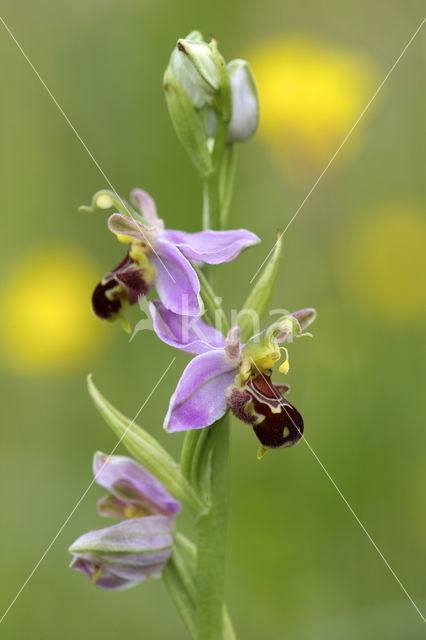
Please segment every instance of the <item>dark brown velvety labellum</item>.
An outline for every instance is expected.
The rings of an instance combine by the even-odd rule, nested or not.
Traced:
[[[274,385],[269,376],[261,375],[250,380],[242,387],[232,386],[228,391],[228,404],[235,415],[241,420],[252,425],[255,433],[262,445],[268,448],[276,448],[292,446],[298,442],[302,436],[304,428],[303,418],[297,410],[282,395],[289,388],[285,385]]]
[[[115,277],[111,275],[111,277],[106,276],[95,288],[92,298],[92,307],[95,315],[102,319],[109,319],[116,315],[120,311],[122,304],[119,295],[119,285]],[[107,291],[111,291],[112,298],[108,298],[106,295]]]
[[[112,272],[108,273],[96,287],[92,297],[92,307],[95,314],[102,319],[113,319],[120,311],[125,301],[131,305],[136,303],[139,297],[147,294],[152,286],[143,279],[143,271],[136,262],[134,262],[128,254],[124,259]]]

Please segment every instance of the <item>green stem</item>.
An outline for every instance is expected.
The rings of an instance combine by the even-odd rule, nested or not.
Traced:
[[[205,496],[208,506],[207,511],[199,518],[197,528],[197,640],[214,640],[235,638],[231,623],[224,610],[224,577],[227,513],[229,440],[229,419],[225,416],[208,428],[208,437],[196,448],[198,459],[199,469],[196,469],[197,479],[204,481]],[[227,177],[221,171],[225,153],[228,122],[219,119],[212,156],[213,164],[213,172],[205,181],[204,190],[203,229],[223,229],[224,217],[222,213],[221,185]],[[222,330],[225,334],[228,328],[226,319],[213,291],[212,274],[210,270],[200,275],[200,282],[209,312],[220,319]]]
[[[202,472],[201,463],[202,465],[203,452],[206,442],[208,438],[208,429],[201,429],[194,452],[191,471],[191,476],[190,480],[193,486],[197,487],[198,490],[201,490],[201,481],[200,477]]]
[[[203,194],[203,229],[216,229],[220,228],[220,201],[218,187],[218,174],[213,173],[205,179]]]
[[[184,588],[188,597],[183,600],[184,607],[182,611],[178,606],[183,618],[190,617],[190,623],[189,628],[195,630],[196,609],[195,608],[197,600],[197,581],[196,577],[197,563],[197,550],[195,545],[181,533],[176,531],[175,534],[175,541],[172,559],[174,565],[173,570],[180,579],[175,581],[178,588]],[[223,605],[222,614],[223,636],[224,640],[236,640],[235,632],[226,605]]]
[[[197,519],[196,581],[192,582],[188,576],[180,581],[186,593],[196,597],[196,640],[235,640],[235,634],[224,603],[225,554],[227,514],[229,439],[229,419],[225,416],[208,428],[191,432],[186,435],[181,454],[181,472],[200,496],[202,490],[208,508]],[[226,143],[228,125],[230,114],[230,108],[219,117],[212,155],[213,171],[205,178],[203,197],[203,229],[223,229],[226,215],[222,208],[229,206],[233,170],[232,153]],[[204,302],[213,324],[219,323],[223,334],[228,331],[228,323],[214,292],[213,280],[214,276],[210,268],[198,273]],[[224,84],[224,105],[230,107],[230,86]],[[180,543],[174,555],[174,564],[183,563]],[[218,69],[228,78],[222,59],[217,56]]]
[[[197,586],[198,590],[197,625],[197,640],[218,640],[223,638],[222,616],[224,597],[224,576],[228,483],[229,429],[228,419],[226,415],[209,429],[209,461],[206,478],[208,499],[208,509],[199,519],[197,528],[198,538]]]
[[[209,281],[203,271],[198,267],[194,265],[194,269],[195,269],[199,278],[201,290],[201,296],[206,307],[211,324],[220,330],[225,336],[230,328],[225,314],[219,301],[220,299],[216,295]]]
[[[199,490],[198,477],[198,470],[201,450],[208,433],[208,429],[201,429],[199,430],[190,430],[186,432],[184,441],[181,453],[180,464],[181,473],[191,484],[197,491]]]
[[[195,606],[197,599],[196,574],[196,550],[194,545],[183,535],[178,532],[175,532],[174,541],[173,558],[177,569],[187,592],[193,603],[195,612]]]
[[[197,581],[196,577],[197,567],[197,549],[194,543],[185,536],[177,531],[175,534],[175,545],[173,555],[175,561],[175,565],[180,575],[182,583],[185,587],[188,594],[194,603],[197,601]],[[236,640],[236,636],[227,607],[223,605],[222,613],[223,635],[224,640]]]
[[[219,187],[220,177],[220,169],[225,151],[228,123],[221,120],[219,120],[216,133],[212,155],[213,167],[213,172],[207,176],[204,183],[203,204],[203,229],[220,229],[222,224],[220,191]]]
[[[163,581],[173,600],[175,605],[179,612],[189,632],[192,639],[196,640],[196,610],[191,598],[186,589],[185,583],[180,574],[179,568],[176,563],[175,552],[174,552],[164,568],[162,573]]]
[[[219,185],[220,200],[221,206],[220,220],[222,229],[226,228],[228,214],[231,202],[235,173],[235,150],[234,145],[228,143],[225,147],[223,157],[220,168]]]

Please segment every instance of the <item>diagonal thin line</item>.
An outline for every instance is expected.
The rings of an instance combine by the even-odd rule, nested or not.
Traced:
[[[320,466],[332,485],[336,490],[346,506],[376,551],[379,555],[398,584],[426,625],[426,620],[419,608],[402,583],[376,543],[334,480],[321,461],[319,457],[302,432],[296,424],[286,407],[283,397],[279,395],[272,382],[265,377],[252,358],[250,358],[252,363],[262,377],[271,392],[272,392],[283,408],[301,437]]]
[[[273,252],[277,244],[284,235],[299,213],[335,159],[338,154],[349,138],[360,121],[363,117],[378,94],[404,55],[423,26],[426,18],[424,18],[396,60],[391,67],[383,80],[380,84],[347,134],[336,151],[331,158],[296,211],[286,226],[284,230],[279,236],[277,241],[267,255],[251,279],[250,284],[253,282]]]
[[[0,624],[2,623],[13,606],[37,570],[70,520],[81,503],[89,492],[106,463],[105,461],[77,502],[40,558],[5,611],[0,619]],[[109,456],[113,455],[131,427],[158,387],[176,359],[174,356],[171,361],[153,388],[124,432],[110,453]]]
[[[135,219],[126,203],[117,192],[110,180],[88,147],[55,97],[47,85],[38,71],[30,60],[22,47],[2,17],[0,15],[0,20],[6,30],[32,70],[41,83],[51,99],[93,162],[98,170],[113,192],[131,219],[137,224]],[[141,233],[149,246],[160,262],[167,273],[174,283],[176,282],[174,278],[167,268],[163,261],[156,251],[146,234],[141,229]]]

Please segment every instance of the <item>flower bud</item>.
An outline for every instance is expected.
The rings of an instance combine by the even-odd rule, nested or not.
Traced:
[[[172,520],[168,517],[159,515],[127,520],[113,526],[83,534],[70,546],[69,550],[74,556],[70,566],[74,569],[83,572],[98,586],[105,589],[118,590],[129,588],[149,577],[160,577],[163,568],[171,554],[173,541],[172,534]]]
[[[159,480],[134,460],[125,456],[108,456],[101,452],[97,452],[94,457],[93,464],[93,471],[96,483],[104,487],[109,491],[110,495],[100,499],[98,503],[98,512],[104,516],[124,518],[131,518],[149,515],[163,515],[173,518],[180,510],[180,503],[172,497]]]
[[[178,40],[177,46],[172,53],[170,60],[170,66],[177,81],[187,94],[195,107],[201,109],[206,103],[211,104],[214,96],[219,89],[219,78],[211,47],[203,41],[203,37],[200,32],[194,31],[189,34],[185,39]]]
[[[206,178],[213,170],[213,166],[209,144],[208,120],[210,111],[225,123],[229,122],[231,115],[231,97],[230,80],[225,62],[218,49],[216,41],[213,37],[209,44],[203,41],[201,32],[193,31],[186,38],[178,40],[177,45],[172,53],[164,77],[164,88],[169,111],[176,133],[201,175]],[[217,119],[212,124],[217,127]]]
[[[232,113],[230,121],[228,125],[227,138],[228,143],[242,142],[248,140],[257,130],[259,119],[259,102],[254,78],[251,70],[246,60],[236,59],[228,63],[226,67],[230,82],[232,105]],[[209,109],[206,124],[207,131],[210,136],[215,136],[217,127],[217,116],[213,109]]]
[[[227,140],[229,143],[240,142],[247,140],[256,132],[259,120],[259,102],[254,78],[251,70],[246,60],[236,59],[228,63],[227,68],[230,78],[232,101],[232,116],[228,128]]]

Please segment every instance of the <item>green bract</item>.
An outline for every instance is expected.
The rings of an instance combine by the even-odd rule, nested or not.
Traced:
[[[211,155],[208,148],[207,142],[208,138],[203,121],[187,93],[177,80],[170,65],[166,69],[164,76],[164,89],[170,116],[175,130],[178,137],[194,164],[200,174],[205,177],[212,173],[213,167]]]
[[[241,329],[242,335],[242,341],[244,342],[253,334],[254,324],[255,321],[260,322],[267,310],[271,299],[280,261],[282,254],[282,233],[278,231],[278,237],[272,255],[263,270],[261,274],[245,302],[238,316],[237,322]]]

